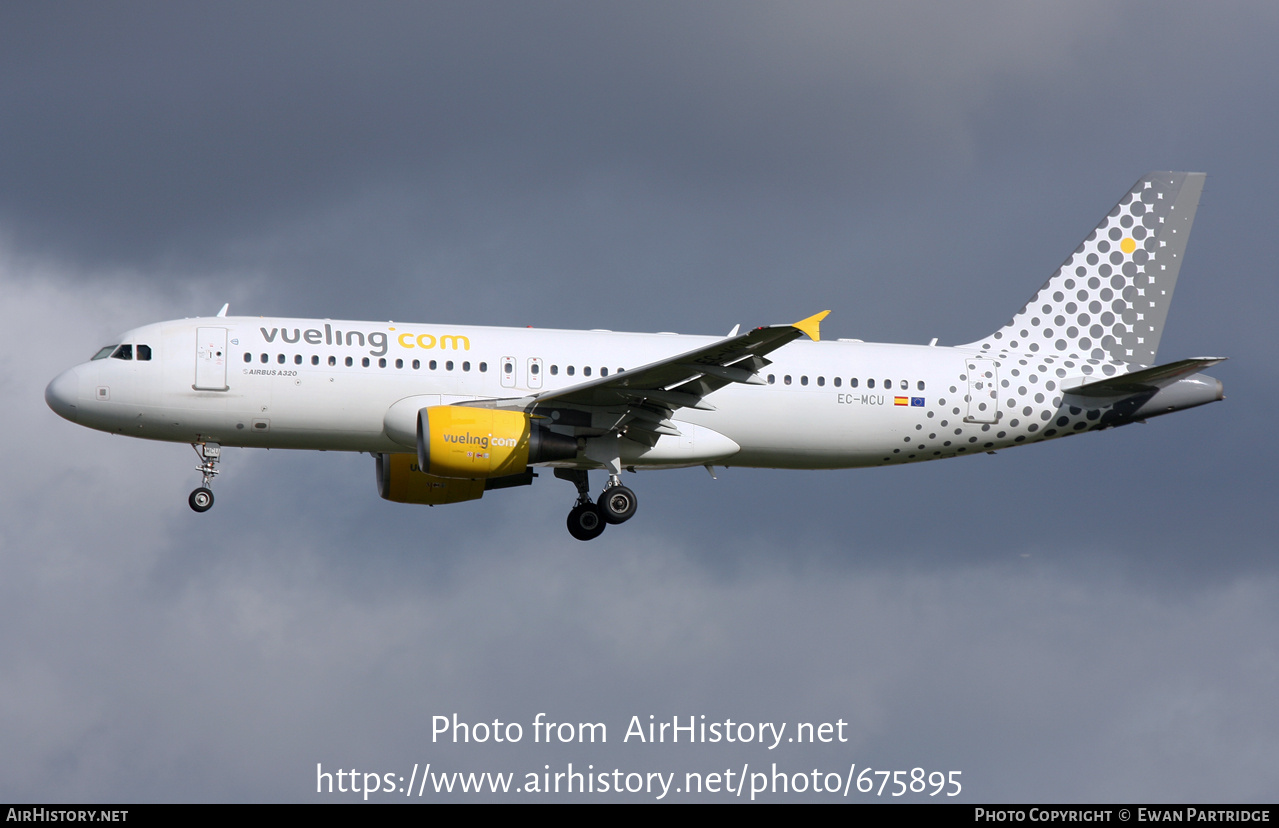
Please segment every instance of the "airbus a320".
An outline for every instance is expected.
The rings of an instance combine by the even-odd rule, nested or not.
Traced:
[[[980,340],[953,347],[820,340],[823,311],[798,322],[712,336],[226,316],[163,322],[131,330],[49,383],[45,397],[53,411],[74,423],[114,434],[193,444],[203,482],[189,495],[190,508],[203,513],[213,505],[212,485],[224,446],[365,452],[374,456],[379,495],[399,503],[439,505],[477,499],[488,491],[530,485],[542,468],[573,484],[577,493],[567,520],[572,537],[587,541],[636,514],[637,495],[621,481],[621,472],[703,466],[815,469],[885,466],[995,451],[1139,421],[1222,399],[1222,383],[1199,372],[1223,360],[1201,356],[1157,366],[1156,354],[1205,178],[1199,173],[1158,172],[1142,177],[1007,324]],[[588,484],[591,471],[603,472],[607,480],[597,496]]]

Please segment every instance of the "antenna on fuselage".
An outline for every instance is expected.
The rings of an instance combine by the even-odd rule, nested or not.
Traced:
[[[229,309],[229,303],[225,303],[216,315],[218,317],[225,317]]]

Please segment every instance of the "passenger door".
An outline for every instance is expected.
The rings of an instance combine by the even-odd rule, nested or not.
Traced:
[[[197,329],[196,358],[194,390],[228,391],[227,380],[227,329],[219,327],[202,327]]]

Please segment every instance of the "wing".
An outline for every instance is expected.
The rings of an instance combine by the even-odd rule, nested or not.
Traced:
[[[551,417],[557,424],[577,427],[579,434],[616,432],[645,445],[653,446],[662,434],[680,435],[670,418],[679,408],[715,410],[705,397],[730,383],[765,384],[756,372],[771,363],[764,356],[805,334],[815,341],[820,339],[820,323],[830,312],[824,311],[793,324],[761,327],[742,335],[731,336],[713,344],[649,364],[579,384],[517,400],[499,401],[498,406],[517,406],[535,415]]]

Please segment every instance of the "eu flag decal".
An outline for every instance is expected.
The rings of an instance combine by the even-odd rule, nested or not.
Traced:
[[[920,397],[912,397],[910,404],[913,407],[924,407],[925,403],[924,398]]]

